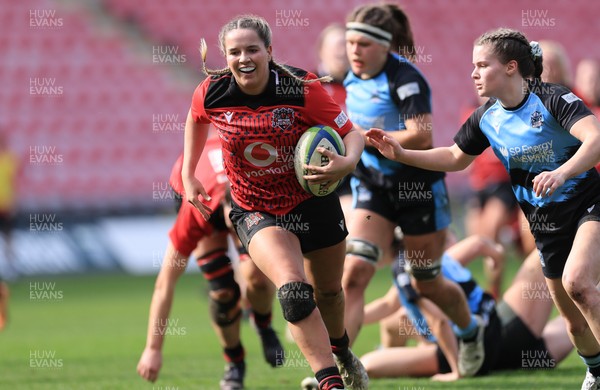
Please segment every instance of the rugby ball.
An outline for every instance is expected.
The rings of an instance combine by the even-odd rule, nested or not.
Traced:
[[[308,192],[316,196],[325,196],[333,192],[339,185],[341,180],[334,183],[328,188],[326,184],[311,184],[302,177],[309,174],[308,170],[304,168],[304,165],[321,166],[326,166],[329,162],[329,158],[316,151],[318,147],[322,147],[340,155],[345,155],[345,146],[341,137],[331,126],[317,125],[308,129],[303,133],[298,142],[295,149],[294,159],[295,171],[297,179],[302,188]]]

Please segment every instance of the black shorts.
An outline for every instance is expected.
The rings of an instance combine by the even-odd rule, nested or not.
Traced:
[[[499,342],[501,331],[501,323],[495,310],[493,310],[489,313],[488,322],[485,328],[484,337],[484,346],[485,356],[484,361],[480,369],[477,371],[476,376],[480,376],[489,373],[492,368],[496,365],[500,348]],[[439,373],[448,373],[452,371],[445,356],[440,347],[437,346],[437,354]]]
[[[353,208],[370,210],[384,217],[400,227],[405,235],[421,235],[435,232],[450,226],[451,218],[448,195],[444,179],[440,179],[432,183],[413,181],[406,181],[399,184],[398,189],[391,190],[373,186],[365,182],[353,177],[351,183],[353,194]]]
[[[213,227],[214,231],[221,232],[227,231],[228,229],[227,225],[225,220],[224,209],[222,205],[218,205],[220,206],[216,209],[215,209],[209,220],[209,222]]]
[[[488,201],[493,198],[496,198],[500,200],[508,210],[514,210],[517,208],[518,204],[511,185],[510,182],[502,182],[498,183],[494,183],[487,186],[483,189],[476,192],[475,196],[471,203],[473,207],[482,209]]]
[[[300,204],[288,213],[281,215],[276,215],[261,211],[247,211],[232,201],[232,209],[229,215],[238,236],[247,251],[248,246],[254,234],[266,227],[275,227],[289,231],[297,236],[300,242],[302,253],[307,253],[312,251],[329,247],[344,241],[348,233],[343,213],[340,204],[338,195],[334,193],[327,196],[310,198]]]
[[[578,205],[576,210],[572,213],[573,217],[570,222],[565,223],[561,221],[561,228],[559,232],[548,232],[547,229],[532,230],[541,260],[544,276],[550,279],[556,279],[562,277],[565,264],[571,250],[574,239],[578,229],[584,222],[591,221],[595,221],[600,222],[600,199],[582,207]],[[552,225],[552,222],[547,223]],[[544,226],[537,226],[543,228]],[[542,223],[537,224],[542,225]]]
[[[11,230],[15,228],[15,225],[16,219],[14,214],[10,212],[4,213],[0,212],[0,231],[4,234],[8,234],[12,231]]]
[[[552,368],[556,367],[556,361],[551,356],[547,348],[543,339],[535,336],[521,319],[512,310],[509,305],[502,301],[497,306],[498,315],[502,324],[501,338],[499,342],[500,346],[500,351],[494,370],[521,369]]]

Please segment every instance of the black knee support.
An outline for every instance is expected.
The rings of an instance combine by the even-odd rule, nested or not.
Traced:
[[[210,300],[210,309],[211,317],[216,324],[220,327],[226,327],[236,322],[239,317],[241,316],[242,310],[238,307],[237,311],[230,316],[229,313],[231,310],[237,307],[240,300],[241,294],[240,287],[236,284],[234,290],[233,289],[234,294],[232,298],[225,302],[221,302],[216,300],[211,297]]]
[[[236,284],[230,258],[226,255],[226,249],[220,248],[198,257],[197,263],[205,278],[209,283],[210,290],[214,291],[225,288],[229,288]]]
[[[204,276],[209,283],[210,291],[228,290],[233,293],[232,297],[225,302],[216,300],[211,296],[210,309],[211,317],[216,324],[221,327],[225,327],[234,323],[241,316],[241,309],[239,309],[231,316],[230,311],[238,306],[241,295],[241,291],[239,286],[235,280],[231,262],[224,249],[221,248],[199,257],[197,261]]]
[[[284,317],[288,322],[294,323],[302,320],[309,316],[314,310],[316,306],[313,287],[309,284],[302,282],[291,282],[285,284],[280,287],[277,293],[277,296],[281,306]]]

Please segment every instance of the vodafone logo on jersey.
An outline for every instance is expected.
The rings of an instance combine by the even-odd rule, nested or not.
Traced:
[[[272,164],[277,158],[277,151],[275,147],[269,144],[261,142],[255,142],[248,145],[244,150],[244,155],[245,159],[255,166],[259,168],[266,167]]]
[[[247,170],[243,173],[249,178],[260,177],[271,175],[277,175],[293,173],[294,169],[294,147],[280,147],[278,153],[278,149],[272,145],[264,142],[253,142],[245,147],[243,153],[244,157],[250,164],[259,169],[253,170]]]

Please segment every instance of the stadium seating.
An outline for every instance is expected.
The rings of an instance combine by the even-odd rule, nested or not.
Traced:
[[[104,9],[99,10],[83,3],[48,0],[6,1],[0,9],[0,46],[3,56],[0,66],[0,125],[9,131],[11,146],[24,156],[21,205],[28,209],[120,209],[163,206],[152,198],[152,184],[166,181],[171,165],[182,148],[182,131],[155,131],[156,115],[179,123],[184,122],[192,91],[201,78],[198,42],[204,36],[209,44],[208,66],[219,69],[224,64],[216,42],[219,28],[233,16],[242,13],[260,14],[270,22],[274,34],[273,43],[275,59],[312,70],[316,64],[315,42],[320,30],[330,22],[343,22],[347,13],[361,1],[331,0],[325,3],[293,1],[284,3],[273,0],[236,0],[225,3],[188,0],[161,2],[146,0],[96,0]],[[459,125],[459,111],[474,99],[470,78],[472,42],[483,31],[502,26],[521,29],[532,39],[556,39],[564,44],[573,62],[589,55],[594,47],[599,24],[597,14],[590,12],[588,0],[528,1],[524,6],[508,0],[485,2],[432,0],[428,1],[406,0],[401,2],[410,16],[420,59],[416,63],[431,83],[433,94],[435,144],[449,144]],[[120,22],[119,26],[132,26],[140,31],[151,45],[172,47],[187,57],[184,64],[153,63],[151,49],[140,49],[122,29],[103,26],[94,12],[106,14]],[[61,156],[61,162],[54,164],[31,164],[31,147],[53,148],[54,157]],[[179,66],[197,73],[197,79],[183,87],[175,78]],[[38,81],[60,87],[45,94],[35,93]],[[35,25],[37,20],[45,18],[61,25],[49,27]],[[534,20],[546,22],[547,26],[532,26],[529,15],[538,15]]]
[[[153,208],[158,206],[152,195],[152,183],[166,181],[172,164],[182,148],[183,132],[153,133],[153,114],[167,114],[183,123],[194,85],[184,90],[178,87],[169,71],[161,64],[152,63],[152,51],[137,53],[124,34],[117,30],[104,31],[85,7],[64,8],[61,2],[47,1],[9,2],[0,8],[3,33],[0,38],[0,48],[4,54],[0,69],[0,79],[4,88],[0,89],[1,125],[8,131],[11,147],[23,156],[20,204],[22,208],[33,210],[113,210]],[[32,27],[30,18],[55,22],[56,28]],[[53,12],[52,16],[40,16],[45,12]],[[43,90],[42,84],[55,86]]]

